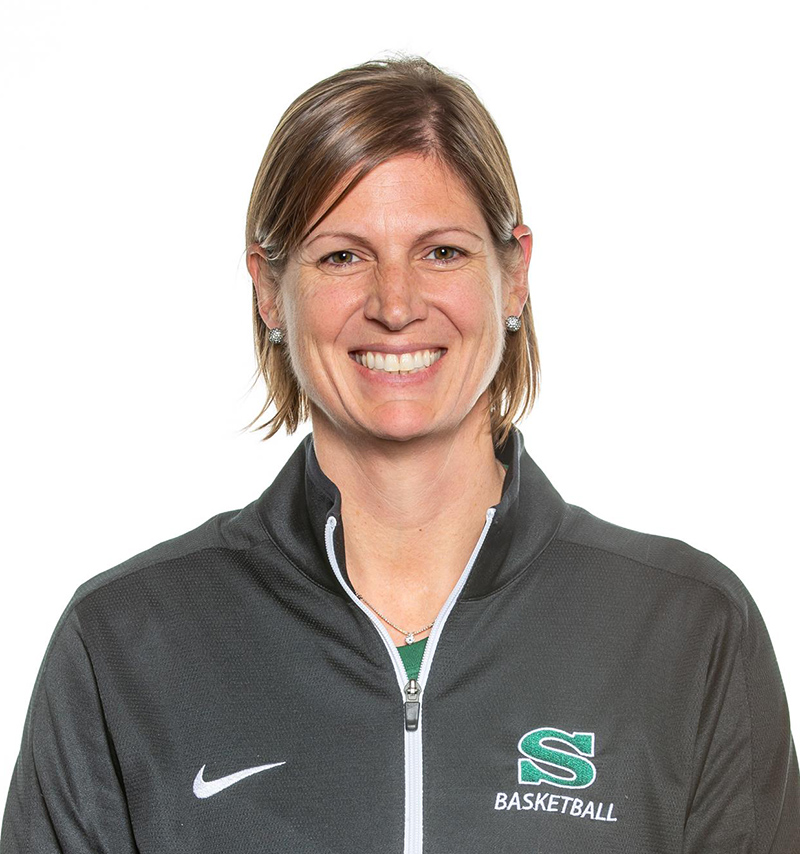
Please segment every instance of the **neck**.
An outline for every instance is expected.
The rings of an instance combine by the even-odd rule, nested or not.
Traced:
[[[365,437],[354,440],[331,428],[331,424],[318,416],[314,420],[314,444],[320,466],[341,491],[347,573],[354,588],[369,605],[406,631],[414,631],[433,621],[463,571],[485,523],[486,509],[500,501],[504,471],[496,458],[486,417],[469,418],[453,433],[400,442]],[[386,626],[397,643],[402,642],[404,634]]]

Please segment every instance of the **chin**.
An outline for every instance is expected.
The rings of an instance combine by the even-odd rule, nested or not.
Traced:
[[[406,406],[384,406],[380,412],[367,419],[359,420],[361,429],[372,437],[386,440],[404,442],[430,435],[435,432],[440,425],[432,413],[426,409],[421,411],[417,408],[410,409]]]

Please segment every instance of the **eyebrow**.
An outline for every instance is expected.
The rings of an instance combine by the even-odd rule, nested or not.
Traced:
[[[447,226],[429,230],[418,235],[415,242],[421,242],[441,234],[457,232],[470,235],[476,239],[483,245],[484,239],[476,233],[467,229],[456,226]],[[305,243],[305,247],[309,246],[318,240],[327,237],[332,237],[339,238],[358,243],[369,245],[369,241],[363,236],[352,232],[340,231],[332,231],[328,232],[322,232],[316,235]]]

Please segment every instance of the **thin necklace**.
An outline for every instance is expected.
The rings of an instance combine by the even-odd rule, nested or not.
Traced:
[[[365,599],[360,594],[356,593],[359,600],[363,602],[379,617],[390,626],[405,636],[404,638],[407,645],[415,643],[415,636],[433,627],[433,622],[413,632],[408,632],[392,622]]]

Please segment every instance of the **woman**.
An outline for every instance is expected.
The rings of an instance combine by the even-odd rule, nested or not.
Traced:
[[[265,424],[269,436],[310,416],[314,428],[264,495],[240,512],[227,513],[94,579],[80,589],[58,626],[37,683],[3,828],[2,852],[284,851],[300,852],[631,851],[642,852],[795,851],[800,827],[798,772],[777,665],[757,610],[738,580],[715,560],[679,542],[620,529],[565,503],[526,453],[513,420],[533,402],[538,364],[526,279],[531,246],[504,144],[487,113],[467,85],[420,60],[370,63],[320,82],[290,106],[269,144],[253,190],[247,223],[248,267],[253,280],[256,348],[275,414]]]

